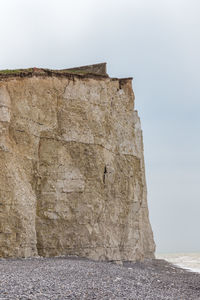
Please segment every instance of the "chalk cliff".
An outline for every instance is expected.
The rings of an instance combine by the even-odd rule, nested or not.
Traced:
[[[106,74],[105,63],[75,69],[56,71],[44,69],[32,69],[0,72],[0,257],[26,257],[38,255],[43,256],[74,255],[104,260],[139,260],[145,257],[153,257],[155,248],[151,227],[149,221],[147,203],[142,134],[139,117],[134,108],[134,97],[131,78],[123,79],[111,78]]]

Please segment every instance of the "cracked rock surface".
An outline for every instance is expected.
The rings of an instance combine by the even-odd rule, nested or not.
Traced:
[[[92,78],[74,76],[60,78],[52,76],[34,76],[27,78],[6,78],[0,82],[0,257],[28,257],[37,255],[44,256],[75,255],[102,260],[140,260],[146,257],[153,257],[155,248],[151,227],[149,222],[146,192],[142,134],[139,117],[134,109],[134,97],[130,79],[117,79],[97,77]]]

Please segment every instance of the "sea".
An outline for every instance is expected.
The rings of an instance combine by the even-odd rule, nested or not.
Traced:
[[[178,266],[187,270],[200,273],[200,253],[174,253],[172,254],[156,254],[156,258],[161,259],[163,259],[171,263],[176,266]]]

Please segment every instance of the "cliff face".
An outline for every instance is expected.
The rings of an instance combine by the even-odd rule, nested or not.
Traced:
[[[134,96],[131,85],[131,79],[113,79],[106,76],[69,75],[63,76],[50,75],[43,72],[22,78],[16,75],[1,78],[0,85],[0,257],[24,257],[38,255],[45,256],[68,255],[78,255],[95,259],[124,260],[134,260],[154,256],[154,244],[152,232],[148,216],[142,135],[139,118],[134,108]]]

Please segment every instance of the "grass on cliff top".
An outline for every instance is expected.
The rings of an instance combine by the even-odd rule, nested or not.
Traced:
[[[33,72],[34,70],[34,68],[29,68],[27,69],[15,69],[11,70],[11,69],[0,70],[0,76],[1,74],[4,75],[11,74],[15,75],[13,74],[26,73]],[[57,70],[50,70],[46,69],[38,68],[38,70],[44,70],[44,71],[46,70],[59,73],[63,73],[76,74],[88,74],[89,72],[85,70],[72,69],[68,70],[69,69]]]
[[[15,74],[25,72],[32,72],[33,70],[33,68],[29,68],[27,69],[19,69],[9,70],[11,69],[0,70],[0,74]]]

